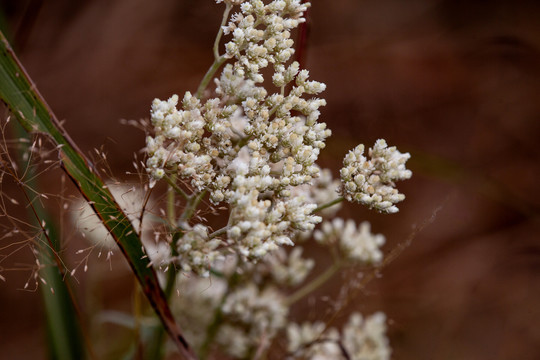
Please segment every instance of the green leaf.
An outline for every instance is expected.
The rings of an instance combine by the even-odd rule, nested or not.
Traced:
[[[47,332],[47,342],[49,349],[49,358],[61,360],[80,359],[85,358],[82,336],[82,331],[78,322],[79,317],[72,300],[68,286],[65,281],[60,270],[54,263],[54,257],[53,250],[47,246],[43,246],[38,256],[42,264],[48,264],[40,272],[40,276],[46,280],[46,285],[40,283],[40,288],[45,311]],[[49,237],[56,238],[57,234],[53,226],[48,226]],[[54,289],[54,293],[50,290]]]
[[[65,278],[65,269],[59,255],[61,247],[60,237],[56,227],[51,217],[40,201],[32,201],[28,194],[27,187],[39,194],[35,167],[30,164],[24,165],[23,155],[30,149],[30,143],[22,142],[17,152],[17,160],[21,168],[25,168],[24,186],[20,186],[26,198],[30,200],[27,207],[28,221],[38,228],[43,229],[36,243],[38,261],[43,267],[40,271],[40,277],[45,281],[39,283],[40,290],[44,308],[46,327],[46,334],[49,359],[59,360],[84,359],[85,355],[83,344],[83,331],[80,325],[81,316],[73,297],[69,279]],[[17,138],[22,138],[27,136],[21,126],[15,122],[10,123]],[[93,354],[90,348],[88,353]]]
[[[142,287],[144,293],[151,305],[184,358],[189,359],[196,358],[182,334],[179,327],[173,317],[163,292],[159,285],[156,274],[143,250],[143,246],[139,237],[129,220],[115,201],[111,193],[100,178],[91,164],[83,155],[61,126],[51,110],[41,96],[21,65],[5,37],[0,32],[0,97],[6,104],[22,126],[29,132],[41,133],[49,137],[53,143],[58,146],[59,157],[64,170],[81,193],[87,200],[115,240],[125,257]]]

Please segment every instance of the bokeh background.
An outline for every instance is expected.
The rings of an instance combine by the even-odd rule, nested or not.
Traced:
[[[389,319],[389,333],[394,359],[519,359],[540,359],[540,235],[538,182],[540,178],[540,3],[536,1],[390,0],[315,1],[309,12],[309,32],[302,59],[314,79],[327,83],[327,104],[321,119],[334,131],[320,160],[337,175],[344,154],[360,142],[371,146],[378,137],[413,155],[409,163],[414,178],[397,186],[408,196],[396,215],[380,215],[356,206],[345,206],[339,216],[372,221],[374,231],[387,235],[386,253],[399,246],[409,245],[365,290],[355,292],[340,321],[347,311],[385,311]],[[12,40],[30,76],[80,148],[86,153],[103,148],[115,177],[122,180],[132,168],[133,153],[144,147],[144,133],[119,121],[148,117],[151,100],[195,89],[212,60],[211,48],[224,7],[211,0],[115,0],[58,1],[0,0],[1,28]],[[29,273],[13,272],[0,285],[0,359],[38,359],[46,357],[39,292],[21,290]],[[79,277],[83,309],[131,309],[133,281],[122,257],[115,255],[112,272],[107,262],[93,260],[93,271]],[[347,273],[316,293],[313,301],[293,309],[295,320],[314,319],[315,315],[332,307],[330,299],[356,274]],[[128,341],[127,336],[111,325],[105,334],[94,334],[106,346],[114,348],[110,341]],[[43,177],[44,188],[58,186],[58,173]],[[15,262],[32,261],[31,254],[13,254]],[[324,265],[323,253],[314,248],[311,253]],[[67,259],[79,260],[68,252]]]

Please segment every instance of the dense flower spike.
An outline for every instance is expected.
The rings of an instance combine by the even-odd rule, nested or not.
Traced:
[[[259,71],[270,64],[274,65],[275,72],[273,76],[274,85],[280,87],[291,81],[298,69],[298,64],[291,65],[292,71],[287,69],[284,65],[294,53],[293,44],[290,31],[297,27],[300,23],[306,21],[302,16],[310,4],[302,4],[300,0],[279,0],[273,1],[266,5],[260,0],[245,1],[241,6],[241,12],[233,15],[228,25],[223,28],[225,34],[232,34],[232,40],[225,45],[227,58],[235,58],[234,69],[241,76],[245,76],[257,83],[261,83],[265,80]],[[325,86],[317,85],[318,92],[323,90]]]
[[[261,194],[258,190],[242,187],[236,191],[232,201],[234,209],[230,219],[230,225],[227,235],[232,246],[236,246],[240,253],[247,258],[260,258],[270,251],[275,250],[281,245],[294,245],[291,238],[295,231],[312,230],[315,224],[321,221],[321,217],[310,214],[316,206],[315,204],[305,203],[303,197],[290,198],[285,201],[278,199],[273,202],[269,200],[258,200]]]
[[[395,186],[395,181],[409,179],[413,173],[405,168],[405,163],[410,157],[409,153],[402,154],[394,147],[387,147],[386,140],[380,139],[375,143],[374,147],[369,149],[369,161],[364,155],[364,145],[359,145],[347,154],[343,162],[344,166],[340,172],[343,185],[341,190],[344,197],[349,201],[355,201],[376,209],[381,212],[390,213],[398,212],[398,208],[394,204],[405,199],[405,195],[399,193]]]
[[[227,202],[231,211],[231,218],[225,241],[247,258],[259,258],[282,245],[293,245],[292,239],[297,232],[311,230],[322,219],[310,213],[317,207],[313,196],[291,196],[298,194],[297,188],[310,185],[319,175],[319,168],[315,163],[327,137],[331,134],[324,123],[318,123],[319,108],[326,104],[325,100],[312,97],[326,89],[324,84],[309,80],[308,70],[300,70],[298,62],[285,65],[293,53],[290,31],[304,21],[301,15],[309,5],[294,0],[284,1],[273,1],[266,5],[260,0],[242,1],[240,12],[233,15],[228,25],[224,27],[224,33],[233,37],[226,45],[226,57],[235,60],[224,67],[220,77],[215,79],[217,97],[202,101],[187,91],[180,105],[177,94],[166,101],[154,100],[151,113],[154,136],[148,136],[146,150],[149,156],[146,164],[153,183],[171,172],[186,180],[196,192],[208,191],[213,204]],[[270,64],[274,67],[273,82],[278,88],[276,93],[271,94],[259,84],[265,80],[259,71]],[[291,86],[287,94],[284,90],[286,85]]]

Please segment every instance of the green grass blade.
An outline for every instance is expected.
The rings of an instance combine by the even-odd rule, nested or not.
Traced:
[[[78,321],[79,317],[76,311],[66,284],[61,272],[55,264],[53,250],[46,246],[42,246],[39,256],[41,264],[51,264],[44,267],[40,272],[40,276],[46,280],[47,284],[41,284],[41,293],[45,311],[47,331],[47,342],[49,350],[49,358],[61,360],[80,359],[85,359],[81,328]],[[57,236],[54,226],[48,226],[49,237],[56,238]],[[54,293],[49,290],[53,289]]]
[[[48,136],[58,147],[59,156],[64,170],[82,194],[88,201],[109,231],[124,255],[141,285],[144,293],[182,355],[187,359],[193,359],[194,355],[186,341],[173,317],[163,292],[159,285],[156,274],[144,253],[141,241],[129,220],[115,201],[111,193],[92,167],[62,128],[51,110],[41,96],[19,62],[5,37],[0,32],[0,98],[5,102],[22,126],[29,132],[42,133]]]
[[[37,245],[38,251],[37,256],[40,263],[43,267],[40,271],[40,276],[46,282],[39,282],[44,309],[46,326],[46,337],[49,355],[49,359],[59,360],[86,359],[83,343],[83,334],[80,324],[81,316],[70,288],[69,279],[65,279],[65,270],[59,257],[61,246],[60,235],[55,224],[47,211],[39,201],[32,201],[27,208],[28,212],[29,222],[38,227],[43,227],[46,232],[42,232]],[[22,179],[27,187],[39,192],[34,165],[30,164],[26,168],[25,176],[28,180]],[[21,143],[21,148],[18,149],[18,161],[23,169],[23,154],[30,148],[29,143]],[[26,137],[25,132],[17,122],[11,122],[12,127],[17,137]],[[21,190],[29,197],[25,187],[21,186]],[[93,352],[89,347],[88,351],[92,356]]]

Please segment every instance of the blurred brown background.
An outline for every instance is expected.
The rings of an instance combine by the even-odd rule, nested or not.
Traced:
[[[540,359],[540,236],[538,181],[540,177],[540,1],[387,0],[342,0],[338,1],[315,1],[309,13],[309,35],[304,56],[312,78],[327,83],[327,104],[321,119],[334,131],[321,158],[321,165],[332,168],[336,176],[344,154],[359,142],[370,146],[379,137],[412,154],[413,179],[397,185],[408,196],[397,215],[383,216],[352,205],[340,211],[340,216],[372,220],[374,231],[387,235],[386,252],[412,237],[411,245],[347,308],[368,314],[379,309],[386,312],[390,320],[389,332],[394,359]],[[1,0],[2,28],[14,41],[23,63],[46,99],[80,147],[87,153],[103,146],[115,176],[122,178],[132,167],[133,153],[144,146],[143,132],[120,124],[120,119],[147,118],[152,99],[195,89],[212,60],[211,46],[224,8],[210,0],[165,0],[69,1]],[[45,357],[39,293],[20,291],[29,274],[18,274],[0,284],[0,359],[34,359]],[[91,276],[101,277],[103,297],[111,308],[130,308],[132,282],[120,258],[111,273],[108,268]],[[318,295],[338,293],[340,284],[322,289]],[[312,307],[307,313],[297,312],[294,317],[301,321],[318,310]]]

